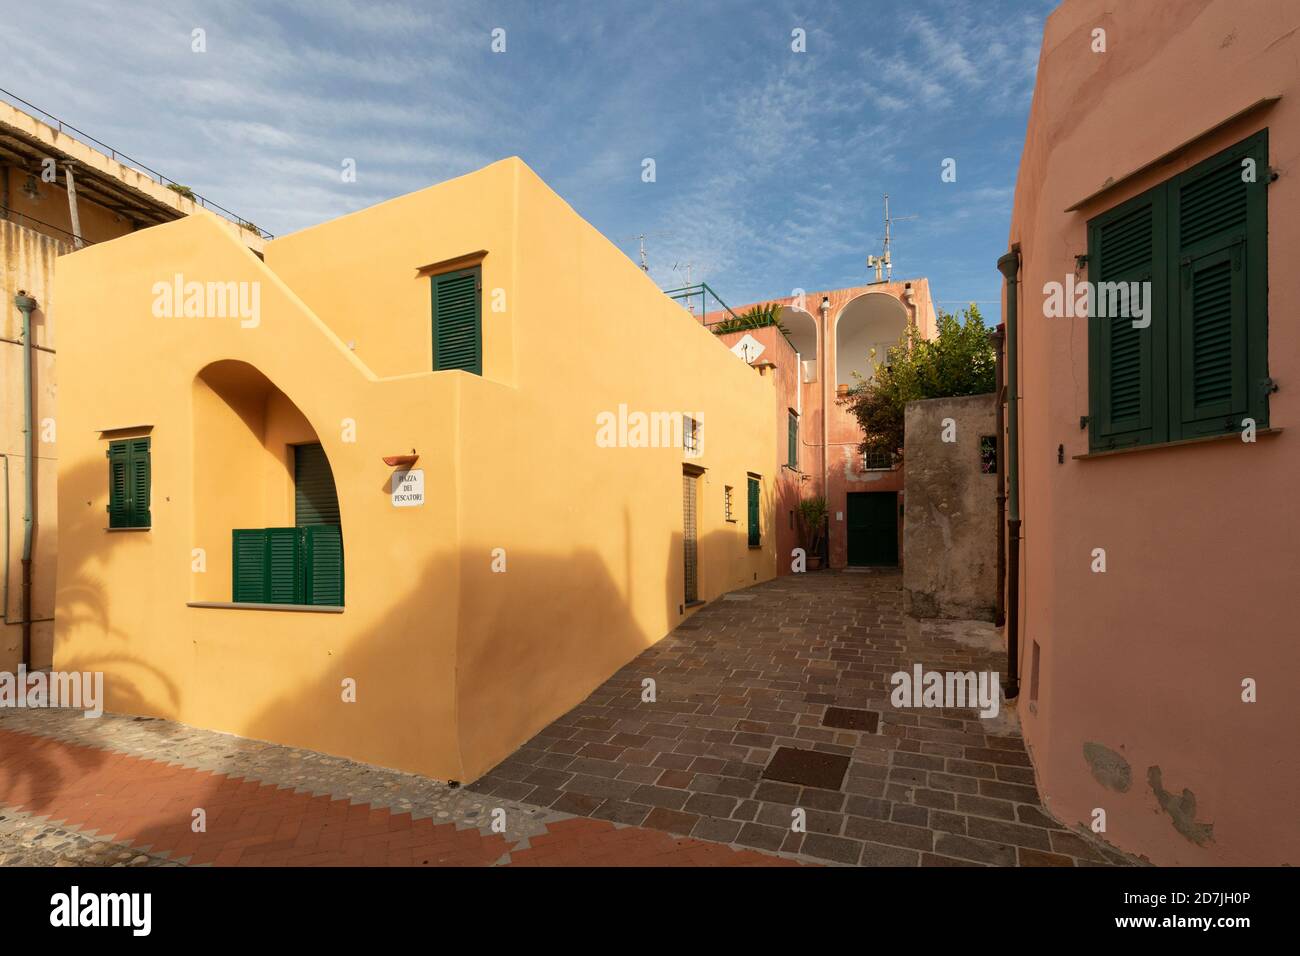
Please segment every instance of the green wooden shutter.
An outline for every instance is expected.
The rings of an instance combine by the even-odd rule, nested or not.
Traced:
[[[136,438],[110,442],[106,455],[109,460],[109,500],[108,511],[110,528],[151,528],[150,494],[151,476],[149,438]]]
[[[481,267],[475,267],[432,277],[434,370],[461,369],[482,375],[481,296]]]
[[[129,443],[125,441],[113,441],[109,445],[106,455],[109,461],[109,499],[108,510],[110,528],[130,527],[129,484]]]
[[[788,465],[793,469],[798,469],[798,418],[795,412],[790,412],[788,419]]]
[[[130,469],[131,527],[151,528],[151,473],[150,438],[130,439]]]
[[[751,477],[748,480],[748,544],[752,547],[758,547],[761,542],[760,515],[760,484],[759,479]]]
[[[1100,450],[1167,440],[1167,417],[1165,396],[1167,368],[1165,352],[1167,324],[1162,318],[1165,301],[1165,258],[1166,250],[1163,194],[1157,190],[1142,195],[1089,222],[1088,280],[1093,284],[1089,315],[1090,448]],[[1101,293],[1107,283],[1150,283],[1151,301],[1146,303],[1152,321],[1147,328],[1134,328],[1132,315],[1114,315],[1110,297]]]
[[[1240,244],[1185,262],[1180,269],[1179,358],[1176,416],[1181,438],[1238,430],[1247,410],[1245,285]]]
[[[1190,438],[1241,430],[1243,418],[1254,417],[1260,427],[1267,425],[1267,394],[1260,386],[1266,375],[1267,306],[1266,301],[1266,239],[1267,141],[1266,130],[1184,172],[1169,183],[1170,231],[1176,257],[1172,264],[1174,309],[1171,333],[1170,415],[1171,439]],[[1243,181],[1243,159],[1255,160],[1256,182]]]
[[[266,578],[267,566],[267,533],[265,529],[237,529],[232,531],[232,601],[238,603],[269,603]]]
[[[314,443],[294,446],[295,512],[295,524],[300,527],[308,525],[340,525],[339,510],[335,483],[330,465],[321,444]]]
[[[266,532],[266,603],[305,604],[304,587],[304,575],[298,528],[267,528]]]
[[[305,573],[305,590],[303,603],[314,605],[342,606],[344,602],[344,567],[341,528],[333,525],[317,525],[300,529],[302,536],[303,562]]]

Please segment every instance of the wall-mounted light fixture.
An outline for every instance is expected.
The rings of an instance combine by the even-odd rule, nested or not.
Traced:
[[[419,456],[415,449],[412,449],[411,453],[404,455],[386,456],[382,459],[385,464],[390,467],[401,467],[408,468],[416,462]]]

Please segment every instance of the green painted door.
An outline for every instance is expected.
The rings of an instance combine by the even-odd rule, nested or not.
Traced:
[[[847,563],[851,566],[873,566],[896,567],[898,563],[898,500],[895,492],[866,492],[847,494]]]

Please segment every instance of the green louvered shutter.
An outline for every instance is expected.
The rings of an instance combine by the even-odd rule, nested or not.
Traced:
[[[130,470],[131,527],[151,528],[151,471],[150,438],[138,438],[129,440],[130,450]]]
[[[303,560],[305,574],[305,591],[303,603],[313,605],[340,606],[344,605],[344,567],[341,528],[333,525],[318,525],[301,528]]]
[[[752,547],[758,547],[761,542],[760,515],[760,483],[758,478],[748,477],[748,544]]]
[[[150,495],[151,474],[149,437],[112,441],[106,454],[109,460],[109,500],[108,511],[110,528],[151,528]]]
[[[318,443],[294,446],[295,510],[295,524],[300,527],[319,524],[340,525],[339,510],[335,483],[331,468],[322,446]]]
[[[481,298],[480,289],[481,267],[467,269],[432,277],[433,343],[435,370],[461,369],[482,375]]]
[[[114,441],[109,444],[107,455],[109,462],[109,498],[108,511],[110,528],[121,528],[130,527],[129,484],[129,443],[125,441]]]
[[[1165,233],[1163,193],[1157,190],[1142,195],[1089,222],[1088,280],[1093,283],[1089,318],[1090,448],[1100,450],[1164,441],[1167,435],[1165,342],[1168,334],[1162,310],[1165,299]],[[1134,328],[1134,315],[1114,315],[1110,297],[1100,293],[1107,283],[1135,283],[1150,283],[1152,301],[1146,303],[1152,324],[1145,328]]]
[[[798,418],[795,412],[790,412],[788,419],[788,464],[790,468],[798,470]]]
[[[232,532],[232,601],[236,603],[268,603],[266,574],[267,570],[267,533],[265,529],[237,529]]]
[[[305,604],[302,558],[299,540],[299,528],[269,528],[264,530],[267,536],[266,547],[266,603],[289,604]]]
[[[1267,393],[1260,387],[1266,376],[1266,241],[1267,139],[1266,130],[1179,175],[1170,182],[1170,230],[1176,256],[1172,274],[1174,302],[1170,375],[1171,439],[1192,438],[1241,430],[1243,418],[1254,417],[1259,428],[1267,425]],[[1255,182],[1243,180],[1243,159],[1255,160]]]

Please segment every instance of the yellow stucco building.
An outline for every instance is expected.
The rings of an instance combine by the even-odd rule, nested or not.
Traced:
[[[54,280],[56,259],[78,249],[192,215],[211,217],[253,250],[263,249],[263,237],[255,227],[228,213],[229,219],[218,218],[187,187],[170,188],[162,176],[99,143],[97,148],[77,138],[81,133],[26,101],[6,102],[13,95],[0,90],[0,477],[3,541],[0,557],[0,672],[12,672],[22,663],[34,668],[49,668],[53,653],[53,616],[57,554],[56,490],[59,459],[59,352],[63,338]],[[22,299],[30,305],[26,319],[17,306]]]
[[[60,257],[57,274],[63,334],[55,668],[104,671],[108,710],[154,715],[459,781],[473,781],[690,614],[693,605],[774,575],[772,487],[779,456],[771,421],[773,382],[746,366],[516,158],[268,243],[262,260],[209,217],[191,217]]]

